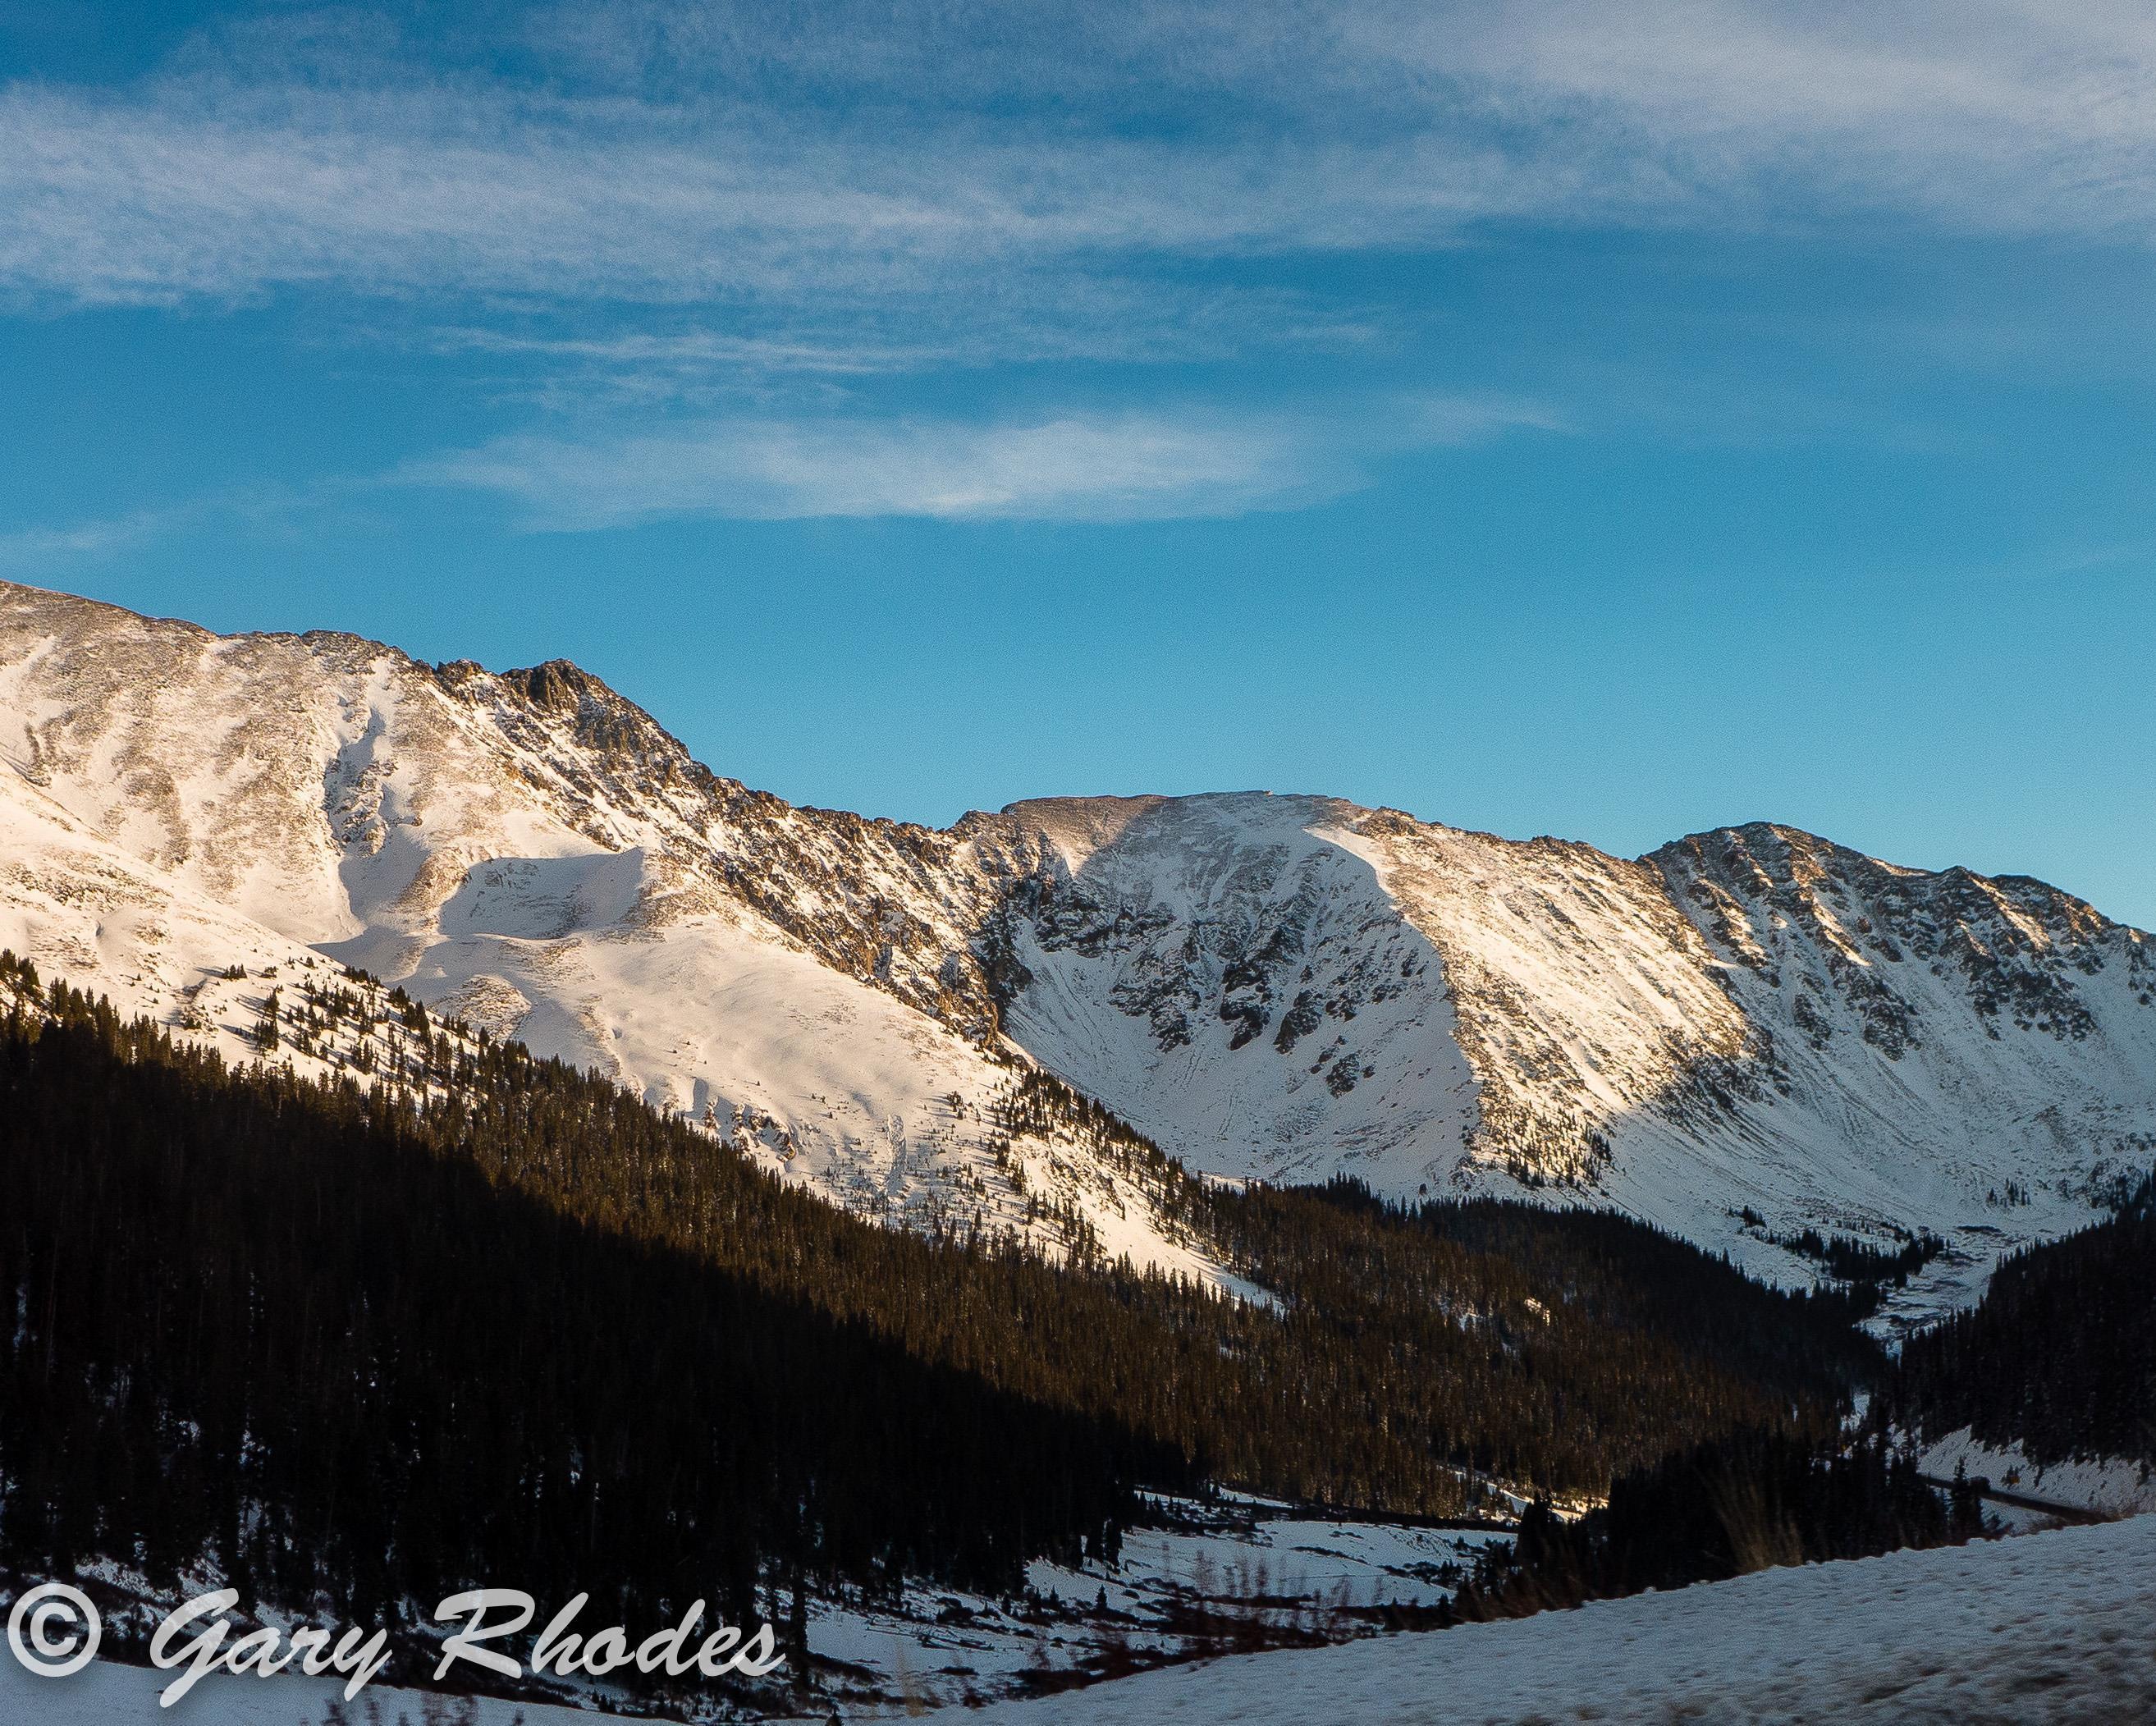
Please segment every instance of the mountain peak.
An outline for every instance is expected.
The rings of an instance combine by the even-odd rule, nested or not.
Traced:
[[[2027,878],[1905,869],[1767,821],[1707,830],[1629,862],[1572,841],[1514,841],[1322,796],[1248,792],[1029,799],[942,831],[793,805],[711,774],[640,707],[566,659],[493,674],[465,660],[432,667],[346,634],[230,636],[12,584],[0,585],[0,945],[182,1027],[201,1020],[206,975],[322,958],[365,968],[434,1006],[612,1076],[870,1213],[899,1220],[976,1204],[1037,1220],[1050,1190],[1152,1264],[1176,1263],[1170,1231],[1070,1144],[1024,1165],[988,1125],[1014,1061],[1045,1066],[1202,1170],[1286,1181],[1349,1173],[1390,1194],[1496,1192],[1613,1204],[1766,1268],[1787,1263],[1760,1230],[1951,1233],[1973,1266],[2010,1245],[2087,1219],[2121,1173],[2156,1158],[2156,944]]]
[[[501,674],[502,681],[521,690],[535,706],[574,712],[588,699],[609,702],[623,701],[608,686],[566,658],[557,658],[529,668],[511,670]]]

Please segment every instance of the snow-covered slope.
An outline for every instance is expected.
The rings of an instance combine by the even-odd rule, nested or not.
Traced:
[[[233,966],[257,973],[320,958],[303,944],[244,917],[127,853],[13,773],[0,769],[0,947],[34,959],[40,968],[92,993],[105,994],[125,1009],[178,1020],[205,984]],[[227,1056],[240,1054],[258,1010],[251,1008],[225,1025]]]
[[[562,664],[497,678],[466,664],[429,668],[378,645],[331,634],[234,638],[15,586],[0,586],[0,942],[50,973],[189,1030],[230,966],[258,973],[328,960],[365,968],[439,1009],[608,1075],[868,1215],[916,1222],[978,1220],[1059,1249],[1078,1221],[1110,1256],[1213,1278],[1219,1270],[1152,1215],[1139,1187],[1068,1137],[1003,1132],[994,1107],[1013,1080],[977,970],[947,961],[968,938],[938,898],[954,844],[944,836],[790,807],[708,773],[633,705]],[[243,1055],[251,1016],[204,1029]]]
[[[993,1107],[1016,1057],[1039,1061],[1205,1172],[1286,1179],[1352,1172],[1389,1194],[1496,1192],[1615,1204],[1779,1275],[1804,1266],[1764,1237],[1811,1225],[1871,1235],[1927,1228],[1954,1243],[1909,1307],[1971,1290],[1999,1250],[2096,1215],[2118,1176],[2156,1162],[2156,944],[2039,882],[1899,870],[1788,829],[1753,825],[1691,837],[1635,861],[1549,839],[1517,843],[1321,798],[1257,794],[1029,802],[939,831],[792,806],[708,772],[636,706],[566,662],[499,675],[334,634],[228,638],[31,588],[0,585],[0,938],[48,968],[170,1016],[208,970],[291,962],[304,949],[402,984],[428,1004],[605,1072],[873,1215],[972,1215],[1045,1231],[1060,1205],[1141,1260],[1203,1269],[1126,1181],[1073,1141],[999,1148]]]
[[[2020,1444],[2002,1448],[1979,1441],[1967,1426],[1927,1442],[1919,1434],[1909,1436],[1918,1452],[1918,1468],[1934,1479],[1951,1480],[1959,1470],[2030,1503],[2019,1513],[2030,1519],[2041,1519],[2046,1513],[2032,1507],[2064,1507],[2110,1517],[2156,1515],[2156,1468],[2127,1457],[2090,1455],[2046,1465],[2032,1461]]]
[[[1168,1726],[1301,1726],[1312,1722],[1356,1722],[1358,1726],[1522,1726],[1553,1721],[1835,1723],[1840,1726],[1984,1726],[2140,1722],[2156,1713],[2156,1656],[2145,1626],[2156,1595],[2156,1518],[2146,1518],[1853,1562],[1806,1566],[1448,1631],[1387,1635],[1318,1649],[1277,1651],[1145,1672],[1035,1701],[938,1709],[930,1718],[998,1726],[1098,1726],[1138,1720]],[[172,1675],[101,1660],[69,1680],[37,1680],[0,1654],[0,1716],[64,1726],[121,1726],[166,1718],[227,1726],[283,1726],[329,1718],[333,1681],[212,1676],[167,1712],[157,1696]],[[813,1642],[908,1671],[900,1632],[865,1618],[850,1637],[828,1619],[812,1625]],[[471,1703],[473,1726],[569,1726],[594,1716],[536,1703]],[[989,1636],[963,1622],[916,1653],[913,1673],[982,1662]],[[379,1684],[367,1693],[385,1718],[422,1718],[424,1695]],[[940,1673],[912,1688],[970,1688]]]
[[[1813,1225],[1891,1243],[1897,1229],[1939,1233],[1953,1247],[1897,1305],[1904,1318],[1975,1293],[1999,1251],[2099,1215],[2118,1180],[2156,1160],[2156,942],[2038,882],[1897,869],[1790,830],[1757,824],[1691,837],[1635,862],[1558,840],[1510,841],[1323,799],[1251,795],[1029,803],[962,826],[984,855],[1000,835],[1020,881],[989,932],[1007,999],[1005,1029],[1035,1056],[1202,1169],[1275,1179],[1320,1179],[1342,1169],[1392,1194],[1528,1191],[1612,1203],[1778,1276],[1796,1266],[1768,1238]]]
[[[1527,1619],[1173,1667],[1043,1700],[948,1715],[1004,1726],[1077,1726],[1139,1719],[1164,1726],[1298,1726],[1320,1720],[1398,1726],[1521,1726],[1557,1720],[1870,1723],[1881,1726],[1964,1726],[2143,1721],[2156,1714],[2156,1657],[2145,1627],[2156,1593],[2156,1518],[1870,1559],[1771,1570],[1729,1581],[1596,1603]]]

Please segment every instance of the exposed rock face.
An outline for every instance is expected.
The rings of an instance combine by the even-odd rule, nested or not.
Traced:
[[[2085,1218],[2113,1177],[2156,1158],[2156,951],[2148,937],[2035,881],[1900,870],[1792,830],[1757,824],[1690,837],[1635,861],[1548,839],[1518,843],[1313,796],[1043,799],[936,830],[791,805],[709,772],[635,705],[565,660],[496,675],[464,660],[434,667],[347,635],[227,637],[19,586],[0,588],[0,939],[80,979],[169,1015],[206,964],[311,949],[620,1080],[693,1119],[769,1121],[790,1173],[880,1215],[980,1200],[993,1147],[975,1127],[1014,1045],[1205,1170],[1287,1179],[1354,1172],[1383,1190],[1594,1195],[1768,1264],[1776,1256],[1735,1220],[1748,1205],[1771,1225],[1963,1230],[1971,1278],[1991,1248]]]

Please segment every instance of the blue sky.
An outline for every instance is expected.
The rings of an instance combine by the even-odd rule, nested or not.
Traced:
[[[0,0],[0,574],[231,629],[334,627],[496,666],[571,656],[640,700],[716,768],[791,798],[936,822],[1024,795],[1082,791],[1316,789],[1518,836],[1548,831],[1631,854],[1690,830],[1753,818],[1794,822],[1900,862],[2040,874],[2143,926],[2156,925],[2156,22],[2142,4],[1430,3],[680,5],[53,7]]]

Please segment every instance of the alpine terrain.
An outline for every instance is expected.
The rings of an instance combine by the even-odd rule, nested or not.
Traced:
[[[1384,1196],[1523,1195],[1621,1208],[1785,1282],[1821,1275],[1840,1235],[1922,1262],[1889,1321],[1972,1300],[1999,1254],[2102,1216],[2156,1158],[2156,942],[2036,880],[1896,867],[1793,829],[1759,822],[1685,837],[1632,860],[1552,838],[1516,842],[1319,796],[1251,794],[1029,801],[939,830],[793,805],[707,770],[634,703],[563,660],[501,674],[334,634],[229,636],[23,586],[0,583],[0,948],[225,1052],[342,1068],[352,1050],[261,1035],[304,980],[360,969],[452,1018],[598,1072],[861,1215],[916,1225],[959,1218],[1221,1282],[1231,1279],[1130,1170],[1057,1119],[1014,1133],[1009,1101],[1029,1066],[1057,1075],[1200,1174],[1287,1184],[1350,1174]]]

